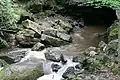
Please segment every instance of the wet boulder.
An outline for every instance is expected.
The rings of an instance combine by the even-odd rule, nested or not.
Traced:
[[[74,56],[72,60],[73,62],[77,62],[82,63],[85,57],[84,57],[80,55],[78,56]]]
[[[45,47],[45,45],[39,42],[37,43],[32,47],[32,51],[40,51],[44,49]]]
[[[61,68],[61,66],[57,64],[52,64],[51,66],[53,71],[56,72]]]
[[[83,69],[82,68],[81,64],[77,64],[75,67],[75,68],[81,70],[79,69]]]
[[[70,80],[76,77],[75,71],[74,67],[68,67],[68,69],[63,73],[62,77],[66,79]]]
[[[3,69],[2,70],[0,73],[0,79],[3,80],[35,80],[39,77],[43,75],[43,64],[41,62],[37,63],[38,62],[35,63],[31,61],[26,61],[26,62],[14,64],[7,66]]]
[[[60,62],[60,59],[56,58],[57,57],[50,53],[45,53],[45,55],[46,59],[54,62]]]

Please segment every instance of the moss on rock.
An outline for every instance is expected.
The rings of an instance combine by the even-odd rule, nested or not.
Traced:
[[[118,39],[118,28],[120,25],[118,23],[120,22],[116,21],[110,26],[110,28],[108,30],[108,41],[115,40],[113,39]]]

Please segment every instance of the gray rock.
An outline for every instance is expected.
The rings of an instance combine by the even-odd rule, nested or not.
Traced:
[[[32,21],[27,19],[28,20],[23,21],[22,23],[25,28],[30,29],[34,31],[40,35],[41,35],[42,27],[38,24]]]
[[[7,62],[5,63],[12,64],[18,62],[24,57],[25,57],[26,53],[27,53],[28,49],[20,49],[18,50],[14,50],[6,53],[2,55],[0,55],[0,59],[4,59],[3,60]]]
[[[43,34],[41,35],[41,39],[45,44],[46,45],[58,46],[67,44],[69,42],[64,41],[54,37]]]
[[[60,27],[68,32],[72,29],[72,25],[69,23],[62,20],[57,20],[55,21],[59,24],[57,25],[60,25]]]
[[[73,62],[77,62],[82,63],[84,59],[84,57],[80,56],[74,56],[72,60]]]
[[[60,59],[57,59],[54,55],[49,53],[45,53],[45,55],[46,59],[52,61],[56,62],[60,62]]]
[[[70,42],[71,40],[71,36],[65,33],[63,33],[57,32],[57,37],[65,41],[66,41]]]
[[[76,77],[75,71],[74,67],[70,67],[63,73],[62,77],[66,79],[71,80]]]
[[[92,51],[96,51],[96,47],[91,47],[93,46],[90,47],[84,51],[86,52],[84,53],[88,54]]]
[[[39,77],[43,75],[43,65],[40,61],[39,64],[37,61],[36,63],[31,61],[26,61],[26,62],[14,64],[9,66],[7,66],[3,69],[2,70],[0,73],[1,74],[0,77],[1,80],[35,80]]]
[[[118,47],[118,41],[120,40],[117,39],[115,40],[113,40],[109,42],[107,47],[113,49],[117,51]]]
[[[34,45],[38,42],[40,42],[40,40],[41,39],[37,38],[34,37],[35,33],[33,30],[25,29],[23,31],[19,31],[16,35],[16,39],[18,44],[23,47],[28,47],[26,48],[31,47]]]
[[[94,56],[97,54],[98,54],[98,53],[94,51],[90,51],[89,55],[93,57]]]
[[[39,42],[37,43],[32,47],[32,51],[40,51],[44,49],[45,47],[45,45]]]
[[[73,57],[72,61],[75,62],[79,62],[79,58],[80,57],[76,56],[74,57]]]
[[[61,68],[61,66],[57,64],[52,64],[51,66],[53,71],[56,72]]]
[[[106,53],[109,57],[109,59],[110,57],[112,61],[117,61],[115,60],[119,61],[117,60],[118,54],[118,39],[114,40],[111,40],[113,41],[109,42],[106,48]]]
[[[8,66],[7,62],[1,59],[0,60],[0,67],[5,67],[7,64]]]
[[[102,42],[99,42],[100,51],[106,52],[105,51],[105,49],[107,45],[104,41],[100,41]]]
[[[79,69],[83,69],[82,68],[81,64],[77,64],[75,67],[75,68],[81,70]]]
[[[57,31],[57,29],[46,29],[48,30],[44,30],[43,33],[43,34],[51,36],[56,37]]]

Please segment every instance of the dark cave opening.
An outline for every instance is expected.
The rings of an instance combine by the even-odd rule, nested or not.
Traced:
[[[67,6],[61,11],[60,11],[62,15],[69,16],[70,16],[75,20],[81,21],[80,20],[82,19],[84,22],[84,24],[91,25],[104,25],[105,27],[109,27],[110,25],[114,23],[115,20],[117,20],[116,11],[111,8],[105,7],[105,6],[100,8],[88,7],[84,7],[86,6],[81,7],[74,5],[70,5],[72,6]]]

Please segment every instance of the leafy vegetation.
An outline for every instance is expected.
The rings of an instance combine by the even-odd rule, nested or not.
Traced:
[[[99,7],[105,6],[115,9],[115,10],[120,9],[120,0],[85,0],[85,3],[81,5],[90,6],[95,6],[97,8],[101,8]]]
[[[13,11],[14,13],[14,9],[12,7],[12,1],[10,0],[0,0],[0,48],[3,47],[7,46],[8,45],[6,41],[5,39],[4,41],[4,31],[7,30],[11,29],[12,28],[16,28],[15,21],[16,23],[15,19]]]

